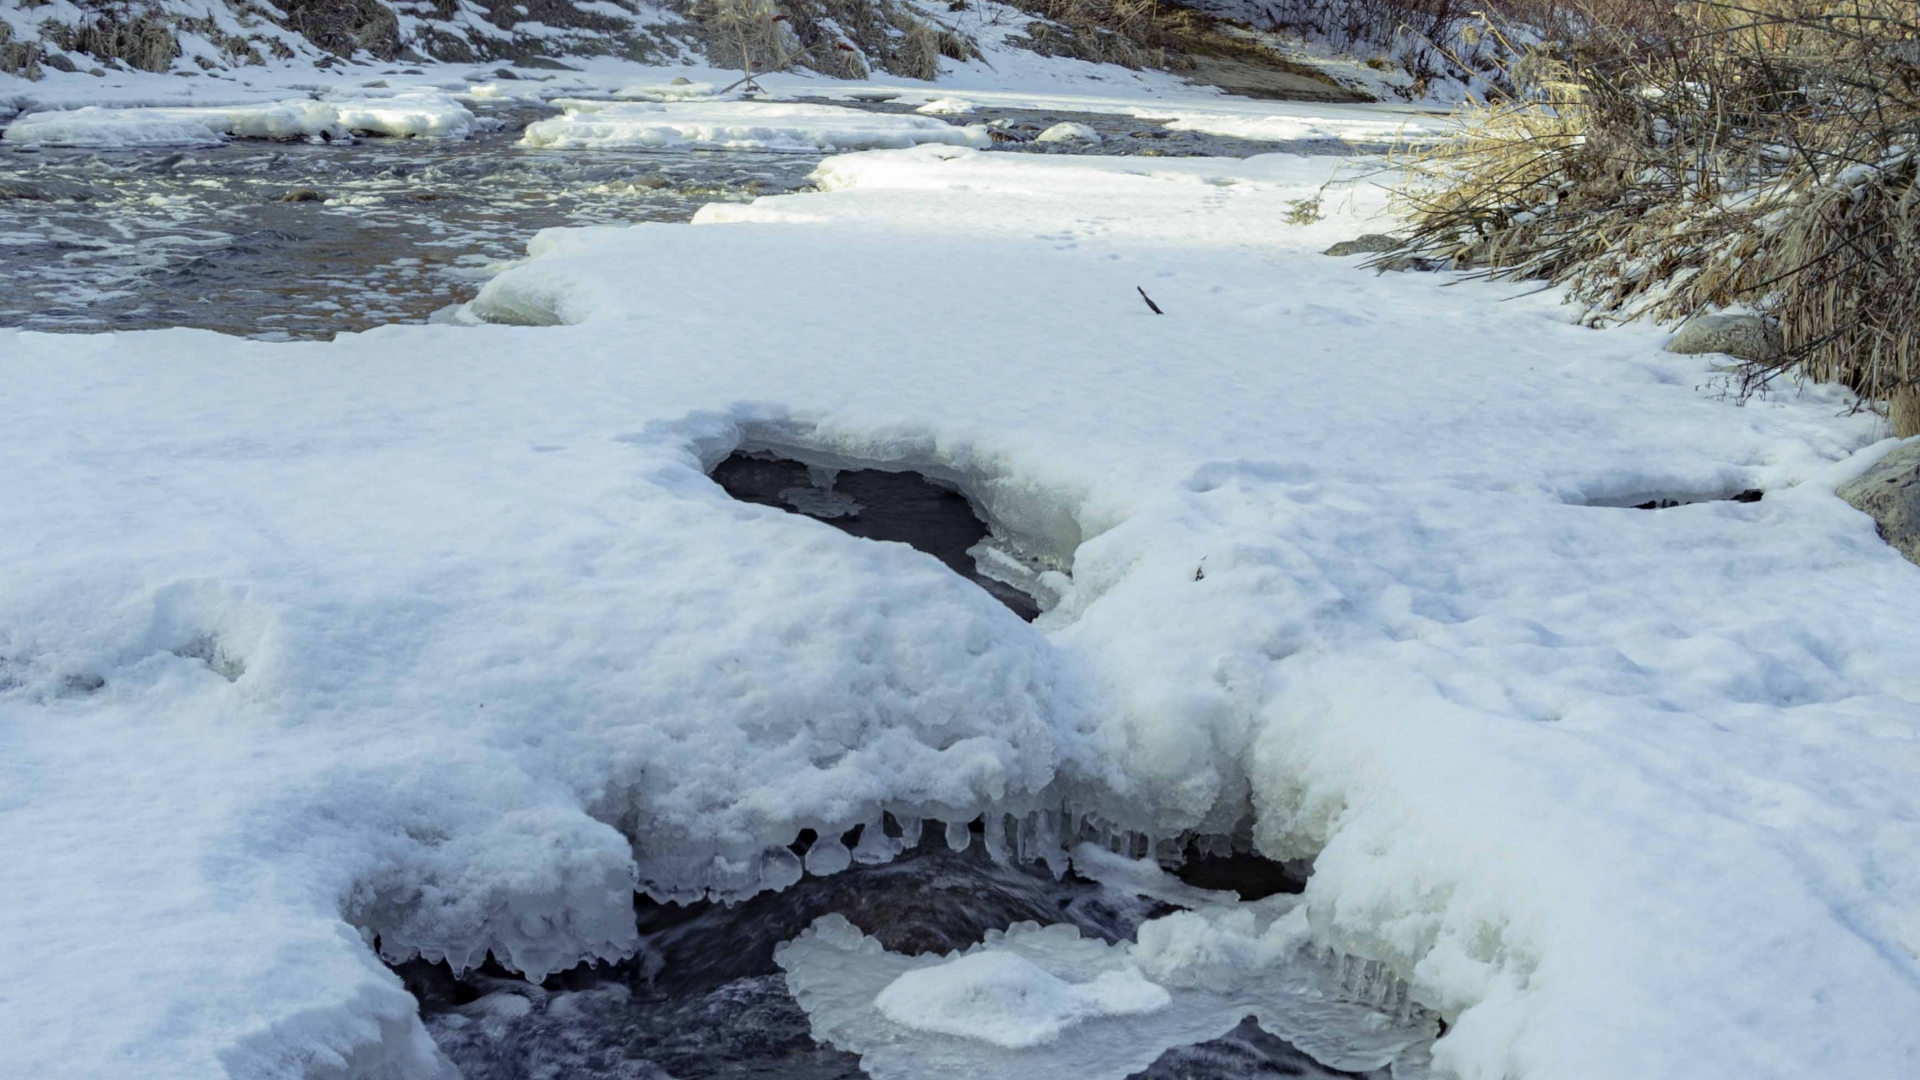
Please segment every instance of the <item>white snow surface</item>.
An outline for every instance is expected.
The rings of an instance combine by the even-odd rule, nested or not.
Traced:
[[[961,127],[926,117],[872,113],[834,105],[743,101],[611,103],[568,99],[557,102],[564,115],[528,124],[522,142],[529,147],[548,149],[665,148],[809,152],[907,147],[923,143],[981,146],[991,143],[984,126]]]
[[[960,956],[936,966],[907,971],[885,986],[874,998],[874,1008],[887,1019],[908,1028],[980,1040],[1008,1049],[1021,1049],[1056,1041],[1063,1030],[1088,1020],[1149,1014],[1169,1007],[1172,998],[1164,989],[1146,980],[1135,966],[1106,971],[1085,982],[1069,982],[1013,952],[987,950]]]
[[[1826,388],[1738,404],[1713,389],[1711,360],[1664,355],[1657,328],[1581,329],[1552,295],[1418,274],[1372,275],[1315,252],[1382,223],[1371,186],[1304,227],[1286,209],[1329,179],[1331,161],[1030,157],[924,145],[829,159],[816,192],[706,210],[695,224],[546,231],[469,306],[473,318],[544,326],[396,326],[326,342],[268,344],[185,330],[80,337],[1,332],[0,675],[0,954],[31,976],[0,983],[9,1068],[26,1077],[304,1076],[430,1075],[440,1067],[403,990],[372,950],[474,964],[488,951],[532,976],[635,948],[629,892],[733,895],[794,880],[790,839],[896,814],[962,822],[984,809],[1072,806],[1154,835],[1225,830],[1249,810],[1264,853],[1318,859],[1294,924],[1317,945],[1391,968],[1452,1025],[1432,1049],[1437,1073],[1468,1078],[1912,1076],[1920,1053],[1920,574],[1832,491],[1892,445]],[[727,497],[701,473],[736,447],[777,447],[822,466],[913,467],[962,485],[1012,546],[1060,568],[1060,603],[1030,626],[922,554]],[[1170,992],[1199,955],[1260,960],[1227,937],[1180,934],[1136,966]],[[1646,512],[1595,505],[1645,492],[1727,493],[1751,486],[1767,498]]]
[[[439,91],[416,91],[387,96],[346,98],[341,100],[294,99],[268,103],[209,106],[88,107],[32,112],[11,121],[2,135],[7,142],[67,147],[107,148],[216,145],[230,138],[286,139],[351,137],[355,133],[402,137],[464,138],[471,134],[476,117],[459,102]]]

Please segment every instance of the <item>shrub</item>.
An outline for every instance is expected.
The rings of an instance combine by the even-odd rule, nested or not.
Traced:
[[[1644,316],[1674,322],[1703,309],[1743,305],[1777,316],[1786,348],[1782,358],[1748,362],[1737,385],[1743,394],[1762,390],[1783,374],[1845,384],[1866,400],[1891,400],[1897,430],[1920,434],[1920,192],[1916,188],[1916,152],[1920,150],[1920,25],[1912,0],[1692,0],[1663,20],[1620,21],[1604,8],[1585,8],[1559,27],[1562,34],[1513,51],[1512,93],[1463,110],[1460,138],[1405,157],[1409,179],[1397,193],[1414,226],[1410,248],[1501,276],[1535,277],[1566,284],[1594,321]]]

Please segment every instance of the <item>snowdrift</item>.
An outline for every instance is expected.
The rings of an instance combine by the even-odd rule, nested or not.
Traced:
[[[1141,841],[1246,827],[1268,856],[1316,859],[1305,897],[1273,927],[1187,924],[1134,948],[1168,1005],[1132,982],[1079,991],[1001,970],[1050,994],[1062,1048],[1112,1022],[1171,1023],[1214,967],[1291,942],[1376,968],[1451,1024],[1431,1053],[1441,1076],[1586,1078],[1908,1074],[1920,1054],[1920,685],[1920,575],[1831,491],[1877,456],[1872,425],[1819,388],[1740,406],[1706,391],[1710,367],[1661,353],[1656,333],[1580,329],[1546,295],[1341,269],[1316,251],[1377,224],[1368,190],[1317,225],[1289,225],[1286,209],[1328,179],[1327,161],[1024,158],[929,145],[831,159],[816,192],[705,213],[698,225],[548,231],[469,310],[550,325],[394,327],[324,343],[270,345],[183,331],[72,338],[2,332],[11,491],[0,516],[0,849],[8,853],[0,947],[35,982],[7,993],[12,1060],[30,1076],[107,1076],[132,1059],[151,1077],[431,1075],[442,1067],[381,955],[475,964],[486,952],[533,977],[635,948],[630,895],[733,897],[890,852],[823,849],[811,869],[784,848],[804,828],[830,836],[888,813],[932,827],[988,814],[993,843],[1045,857],[1046,827],[1086,819]],[[929,557],[726,496],[703,472],[739,448],[772,448],[820,467],[914,468],[965,490],[1000,536],[1071,571],[1061,601],[1031,626]],[[1641,493],[1748,490],[1765,498],[1642,511],[1601,504]]]

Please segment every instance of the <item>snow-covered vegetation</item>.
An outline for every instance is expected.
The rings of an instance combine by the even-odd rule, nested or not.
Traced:
[[[1657,18],[1594,20],[1514,52],[1514,93],[1463,115],[1463,138],[1443,144],[1419,163],[1406,198],[1423,251],[1504,274],[1565,282],[1598,319],[1647,315],[1670,322],[1720,307],[1756,308],[1778,318],[1782,348],[1746,356],[1745,392],[1765,391],[1783,375],[1843,383],[1889,414],[1901,435],[1920,434],[1920,190],[1914,157],[1920,138],[1920,25],[1912,4],[1894,0],[1700,0]]]

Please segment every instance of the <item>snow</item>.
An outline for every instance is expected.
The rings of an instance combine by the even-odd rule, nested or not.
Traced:
[[[1385,226],[1378,190],[1363,184],[1304,226],[1287,209],[1319,191],[1339,162],[1280,155],[1243,160],[1019,156],[937,144],[829,159],[816,192],[703,211],[696,224],[546,231],[468,306],[469,325],[394,326],[325,343],[258,343],[187,330],[80,337],[0,332],[0,461],[0,851],[0,953],[32,976],[0,987],[10,1066],[24,1076],[173,1076],[428,1075],[441,1068],[386,958],[496,959],[533,976],[636,949],[630,896],[735,898],[808,872],[786,844],[894,815],[961,841],[984,810],[997,848],[1083,820],[1160,839],[1246,824],[1265,855],[1316,860],[1300,901],[1172,915],[1125,948],[1022,928],[990,941],[1072,987],[1130,965],[1172,999],[1153,1014],[1085,1016],[1024,1051],[889,1021],[872,1003],[898,977],[931,964],[819,924],[784,953],[814,1021],[900,1076],[956,1044],[942,1069],[1124,1067],[1169,1040],[1319,1000],[1305,957],[1334,950],[1340,986],[1397,987],[1450,1022],[1431,1052],[1440,1075],[1608,1080],[1621,1076],[1911,1075],[1920,1056],[1920,933],[1920,579],[1832,489],[1883,453],[1875,423],[1820,386],[1738,405],[1716,390],[1708,361],[1665,355],[1657,328],[1582,329],[1552,294],[1420,274],[1371,275],[1317,251]],[[822,467],[911,467],[965,489],[1009,548],[1046,566],[1059,601],[1031,626],[927,556],[725,496],[701,472],[739,449],[776,448]],[[1290,117],[1321,131],[1366,133],[1407,113],[1034,84],[1004,94],[1155,116]],[[1606,506],[1639,493],[1743,491],[1767,497],[1646,512]],[[739,109],[688,101],[631,121],[746,126]],[[799,144],[839,122],[789,116],[766,125]],[[828,844],[811,871],[847,865]]]
[[[229,138],[288,139],[346,138],[356,133],[402,137],[463,138],[471,134],[476,118],[462,104],[439,92],[417,91],[389,96],[352,98],[335,101],[299,99],[262,104],[211,106],[106,108],[97,106],[29,113],[14,120],[4,131],[4,139],[12,143],[95,148],[217,145]]]
[[[962,956],[939,965],[905,972],[881,990],[873,1002],[880,1015],[904,1027],[985,1041],[1011,1050],[1054,1042],[1065,1029],[1091,1019],[1140,1015],[1163,1010],[1171,1004],[1171,996],[1130,967],[1104,972],[1088,982],[1066,982],[1021,956],[1009,952],[985,951]]]
[[[1074,122],[1060,122],[1049,127],[1036,136],[1036,141],[1045,143],[1058,142],[1099,142],[1102,138],[1097,131],[1088,125]]]
[[[549,149],[661,148],[758,150],[800,152],[905,147],[923,143],[987,145],[990,141],[983,126],[960,128],[942,121],[911,116],[870,113],[833,105],[732,101],[655,103],[650,102],[610,103],[566,99],[555,103],[564,109],[563,116],[529,123],[522,141],[526,146]]]
[[[921,105],[914,111],[929,115],[966,115],[977,111],[978,106],[970,100],[954,97],[938,97]]]

